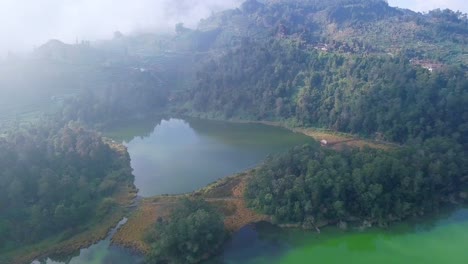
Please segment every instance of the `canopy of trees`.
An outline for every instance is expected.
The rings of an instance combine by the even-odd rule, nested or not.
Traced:
[[[250,206],[266,214],[273,215],[275,220],[280,223],[297,223],[312,224],[343,221],[366,220],[383,224],[429,213],[436,212],[449,203],[456,203],[467,198],[468,184],[468,161],[465,149],[454,141],[439,138],[429,140],[421,146],[403,148],[391,151],[383,151],[368,149],[360,150],[356,149],[337,152],[322,148],[317,144],[298,147],[280,156],[269,158],[250,181],[247,188],[246,197]]]
[[[286,44],[275,41],[267,43],[258,43],[245,41],[241,47],[231,51],[219,59],[209,61],[203,70],[198,73],[198,84],[187,96],[196,111],[217,113],[225,117],[238,117],[252,119],[286,120],[295,125],[325,127],[372,137],[378,132],[384,135],[388,141],[403,142],[416,139],[420,141],[435,136],[445,136],[454,138],[463,144],[467,144],[468,104],[468,83],[465,70],[455,67],[449,67],[443,71],[431,72],[425,69],[411,65],[409,61],[403,57],[398,58],[353,56],[302,50],[295,44]]]
[[[88,223],[93,219],[97,221],[112,210],[116,203],[111,197],[119,184],[134,184],[128,154],[118,152],[110,148],[97,133],[85,130],[76,124],[71,123],[62,127],[51,121],[44,121],[40,124],[24,128],[18,127],[15,132],[0,138],[0,212],[0,252],[4,249],[10,249],[36,242],[45,238],[67,231],[74,233],[76,229]]]
[[[173,209],[170,219],[167,220],[159,219],[154,229],[147,238],[151,245],[151,250],[147,257],[147,263],[198,263],[217,251],[224,241],[226,233],[225,232],[223,218],[222,214],[205,201],[184,199]]]

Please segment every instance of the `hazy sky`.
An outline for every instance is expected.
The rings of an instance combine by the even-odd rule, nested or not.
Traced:
[[[187,25],[193,27],[202,18],[208,16],[211,12],[238,6],[244,0],[0,0],[0,54],[9,51],[23,51],[39,45],[52,38],[56,38],[66,42],[73,43],[77,39],[85,39],[90,40],[106,38],[110,37],[114,31],[119,30],[125,34],[134,31],[157,30],[172,31],[176,22],[183,22]],[[424,11],[440,7],[468,12],[468,6],[464,0],[389,0],[390,5],[408,8],[418,11]]]
[[[425,11],[432,10],[438,8],[444,9],[447,8],[457,11],[461,11],[468,14],[468,5],[466,0],[387,0],[391,6],[396,6],[413,10],[418,11]]]

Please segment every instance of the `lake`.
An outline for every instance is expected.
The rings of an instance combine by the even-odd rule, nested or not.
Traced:
[[[164,194],[177,194],[190,192],[203,187],[215,181],[220,178],[234,174],[256,166],[270,154],[280,153],[292,147],[312,142],[312,139],[302,134],[292,132],[285,129],[258,124],[236,123],[196,119],[172,119],[160,120],[155,124],[151,125],[145,120],[138,122],[119,124],[114,125],[104,134],[122,142],[127,146],[131,159],[131,163],[135,177],[135,184],[139,191],[139,195],[145,197]]]

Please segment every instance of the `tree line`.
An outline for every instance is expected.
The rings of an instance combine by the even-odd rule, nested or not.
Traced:
[[[383,226],[396,221],[438,212],[446,206],[468,202],[468,157],[464,147],[452,140],[443,138],[434,138],[421,145],[406,147],[389,151],[370,149],[346,149],[340,152],[320,147],[318,143],[295,148],[284,154],[267,159],[264,164],[257,169],[248,184],[245,196],[249,206],[265,214],[272,215],[276,223],[300,223],[307,227],[319,226],[341,222],[364,222],[377,223]]]

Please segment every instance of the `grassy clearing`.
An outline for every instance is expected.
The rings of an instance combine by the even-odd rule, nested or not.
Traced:
[[[138,207],[129,218],[126,224],[121,228],[117,232],[112,239],[113,243],[129,248],[142,253],[147,253],[149,250],[149,246],[144,239],[147,232],[155,223],[159,217],[167,217],[170,212],[170,208],[173,201],[166,204],[163,203],[159,204],[155,204],[150,198],[142,201]],[[160,200],[160,202],[164,202],[164,200]]]
[[[130,216],[128,221],[116,234],[112,240],[113,243],[130,248],[139,252],[144,253],[149,252],[149,246],[145,241],[145,235],[150,228],[154,225],[159,217],[163,218],[168,217],[174,204],[180,199],[184,197],[200,197],[216,206],[225,215],[225,226],[228,231],[234,232],[248,224],[261,221],[268,221],[269,217],[257,213],[247,208],[243,198],[244,191],[249,174],[247,172],[234,176],[221,179],[214,183],[204,188],[187,195],[165,196],[160,196],[144,199],[140,204],[136,211]]]
[[[328,142],[327,146],[337,150],[341,150],[345,147],[356,147],[361,148],[368,147],[376,149],[388,150],[394,148],[398,147],[398,145],[393,143],[383,141],[379,141],[368,139],[364,139],[351,134],[348,134],[331,130],[315,128],[293,127],[280,122],[264,121],[234,121],[232,122],[249,123],[255,123],[284,128],[296,133],[300,133],[313,138],[318,141],[325,140]]]

